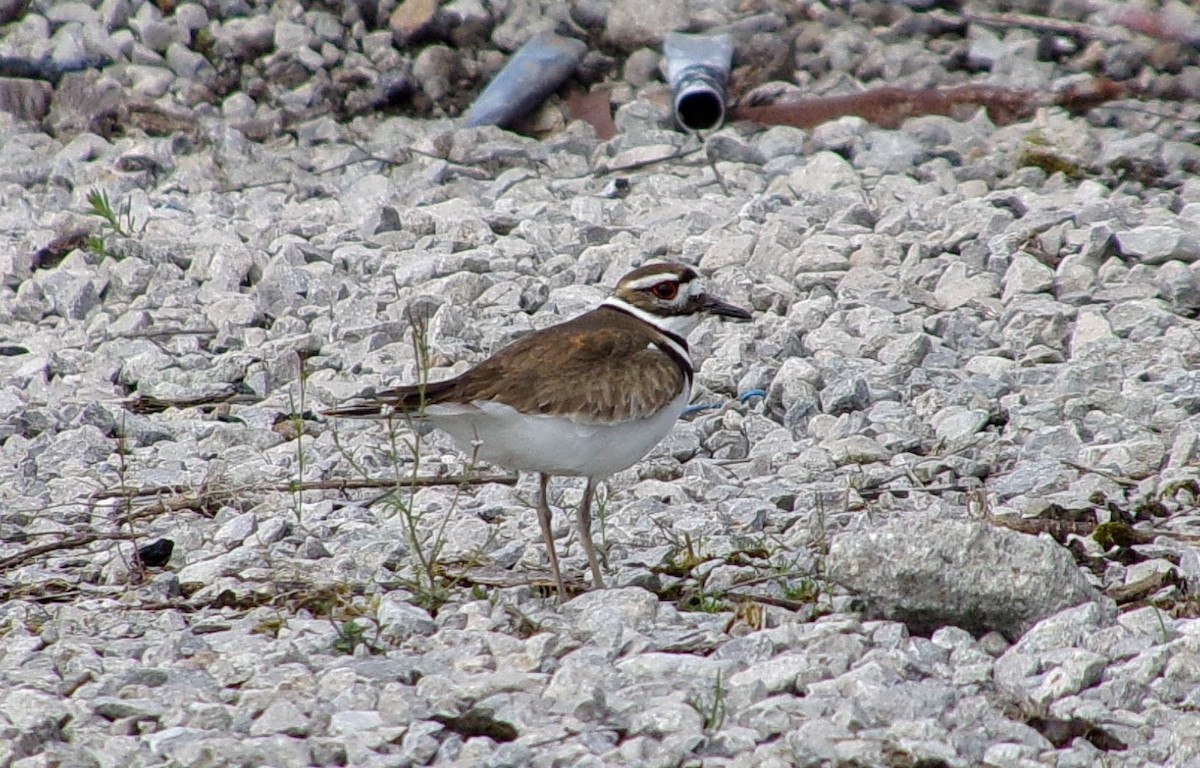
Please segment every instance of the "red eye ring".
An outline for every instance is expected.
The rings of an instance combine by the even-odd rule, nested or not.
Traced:
[[[664,300],[672,300],[677,296],[678,290],[678,282],[668,280],[656,284],[651,288],[651,292],[658,298]]]

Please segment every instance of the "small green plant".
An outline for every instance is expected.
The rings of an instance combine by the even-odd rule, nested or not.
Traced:
[[[731,606],[727,601],[716,595],[708,592],[700,591],[690,596],[681,602],[680,610],[705,613],[722,613],[731,610]]]
[[[594,515],[600,528],[600,541],[597,547],[598,555],[604,567],[608,568],[608,557],[609,547],[607,522],[609,507],[609,496],[606,484],[598,484],[593,500]]]
[[[1068,179],[1080,179],[1087,175],[1087,168],[1058,152],[1041,137],[1028,136],[1018,152],[1017,163],[1018,167],[1024,167],[1029,166],[1039,168],[1049,175],[1062,172]]]
[[[260,621],[251,628],[251,634],[261,634],[273,638],[277,638],[280,632],[287,624],[286,618],[279,616],[271,616]]]
[[[291,393],[288,394],[290,411],[289,419],[292,433],[296,447],[296,477],[292,485],[294,511],[298,525],[303,526],[303,489],[306,460],[303,442],[305,431],[305,424],[303,415],[305,407],[307,376],[306,355],[296,352],[299,364],[298,387],[298,392],[299,403],[295,402]]]
[[[202,55],[211,62],[215,60],[216,37],[210,29],[206,28],[200,28],[194,34],[192,44],[192,49]]]
[[[416,365],[416,385],[419,397],[415,411],[400,409],[385,413],[386,449],[383,453],[383,463],[391,469],[391,476],[385,479],[392,485],[383,495],[369,502],[370,506],[381,505],[386,516],[398,523],[403,540],[406,565],[400,566],[393,561],[389,568],[400,568],[403,572],[396,583],[412,593],[411,602],[435,615],[464,577],[450,572],[443,557],[446,546],[448,525],[458,512],[460,501],[471,485],[477,462],[477,455],[469,456],[453,496],[445,512],[430,513],[418,508],[415,498],[420,487],[423,452],[423,417],[427,403],[426,389],[433,364],[428,338],[428,319],[411,310],[406,314]],[[336,426],[332,432],[334,445],[340,455],[358,475],[369,482],[382,480],[371,469],[371,463],[358,460],[340,438]],[[492,599],[485,587],[478,586],[470,592],[473,599]],[[485,561],[486,541],[475,557],[467,556],[467,564]]]
[[[803,603],[816,603],[820,600],[822,593],[819,583],[814,579],[810,578],[802,578],[797,581],[785,581],[782,585],[782,594],[786,599]]]
[[[659,569],[665,575],[684,577],[691,575],[695,568],[713,558],[699,553],[699,549],[703,546],[703,540],[695,545],[690,534],[685,532],[681,541],[673,537],[672,543],[674,550],[668,563]],[[660,530],[666,530],[660,524]]]
[[[130,452],[126,437],[126,431],[124,415],[122,415],[120,427],[116,437],[117,474],[121,503],[121,519],[125,520],[128,527],[128,532],[133,543],[133,549],[127,559],[119,546],[117,551],[124,561],[129,574],[128,586],[139,583],[146,578],[146,569],[138,552],[138,540],[131,513],[132,488],[128,481],[128,458]]]
[[[710,733],[720,730],[723,725],[727,714],[726,693],[722,680],[721,674],[718,670],[711,691],[705,695],[694,695],[688,698],[687,703],[702,717],[702,726],[705,733]]]
[[[1171,634],[1166,625],[1162,612],[1157,605],[1152,605],[1151,607],[1157,620],[1160,632],[1160,642],[1167,643],[1171,641]]]
[[[476,464],[476,455],[471,455],[464,472],[464,484],[459,486],[449,508],[430,526],[425,525],[425,514],[416,509],[415,500],[423,450],[421,422],[427,404],[426,393],[432,361],[428,340],[428,318],[410,311],[407,316],[417,368],[418,407],[415,413],[406,412],[387,419],[390,452],[396,487],[389,496],[388,503],[399,517],[409,551],[413,559],[413,579],[406,585],[414,594],[413,602],[434,614],[449,598],[450,590],[458,580],[448,576],[441,558],[446,544],[446,529],[458,506],[466,481]],[[402,437],[399,427],[402,423],[406,426]],[[401,458],[406,455],[412,459]]]
[[[408,480],[418,478],[421,462],[421,433],[419,421],[426,408],[426,388],[431,365],[428,344],[428,319],[410,312],[408,317],[414,354],[417,362],[417,384],[419,391],[418,411],[416,415],[403,414],[403,421],[408,425],[407,436],[404,442],[412,459],[406,472],[400,459],[400,436],[396,419],[388,418],[389,441],[396,484],[391,500],[395,512],[400,516],[409,548],[415,562],[414,597],[428,608],[434,608],[444,601],[438,571],[438,560],[444,541],[440,534],[444,531],[446,520],[436,534],[431,536],[421,530],[421,514],[415,510],[415,487]]]
[[[338,636],[332,645],[335,651],[348,655],[353,655],[359,646],[365,647],[369,653],[377,653],[381,651],[377,643],[379,632],[379,627],[375,626],[373,636],[368,636],[369,628],[364,620],[350,619],[338,624],[334,624]]]
[[[138,226],[132,214],[129,202],[125,201],[119,212],[114,208],[106,192],[93,187],[86,197],[89,207],[88,213],[103,220],[100,234],[89,237],[86,246],[91,251],[102,256],[116,256],[108,248],[105,236],[106,232],[120,238],[129,238],[140,232],[142,228]]]
[[[103,219],[114,234],[120,237],[132,237],[136,226],[127,200],[119,214],[114,210],[106,192],[94,188],[88,192],[87,198],[90,208],[89,213]]]

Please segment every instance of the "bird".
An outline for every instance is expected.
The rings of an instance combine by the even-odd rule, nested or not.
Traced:
[[[548,489],[553,476],[584,476],[587,485],[575,516],[595,589],[605,586],[591,533],[591,506],[597,484],[638,462],[666,436],[690,400],[694,371],[686,337],[707,315],[749,321],[752,313],[709,294],[696,270],[685,264],[660,261],[637,268],[622,277],[611,294],[595,308],[573,318],[523,336],[465,372],[445,380],[389,388],[323,412],[333,418],[387,418],[397,414],[416,417],[449,434],[462,452],[494,465],[539,475],[537,513],[560,603],[568,599],[554,542]]]

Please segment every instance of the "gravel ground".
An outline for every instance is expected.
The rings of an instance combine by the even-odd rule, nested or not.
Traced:
[[[110,62],[49,81],[0,81],[0,472],[0,768],[46,766],[1183,766],[1200,764],[1200,184],[1200,56],[1188,41],[1152,40],[1115,24],[1119,2],[969,3],[970,12],[1026,11],[1084,24],[1102,38],[973,24],[933,3],[617,2],[389,2],[0,2],[0,55],[57,64]],[[632,267],[664,258],[696,265],[717,294],[755,311],[753,323],[706,322],[692,336],[699,405],[646,460],[610,480],[597,533],[614,586],[556,605],[535,520],[533,479],[470,464],[443,434],[376,422],[326,422],[319,411],[375,386],[453,374],[522,334],[590,308]],[[913,118],[888,131],[848,117],[809,130],[731,124],[701,143],[672,129],[657,51],[663,30],[732,28],[738,40],[735,87],[785,79],[814,94],[980,82],[1049,90],[1099,74],[1135,84],[1138,97],[1076,117],[1054,108],[1003,128],[985,116]],[[546,108],[516,132],[457,128],[455,119],[516,47],[548,27],[589,40],[581,78],[610,88],[619,135],[610,141]],[[567,575],[582,589],[586,563],[569,515],[583,482],[556,480],[559,548]],[[1195,12],[1169,5],[1172,29],[1196,28]],[[415,475],[446,484],[389,490]]]

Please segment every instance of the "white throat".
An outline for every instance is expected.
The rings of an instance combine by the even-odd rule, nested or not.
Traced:
[[[680,337],[686,340],[691,331],[698,325],[701,319],[699,313],[666,316],[662,316],[647,312],[628,303],[617,297],[610,297],[602,302],[602,306],[610,306],[634,316],[650,325],[663,331]]]

